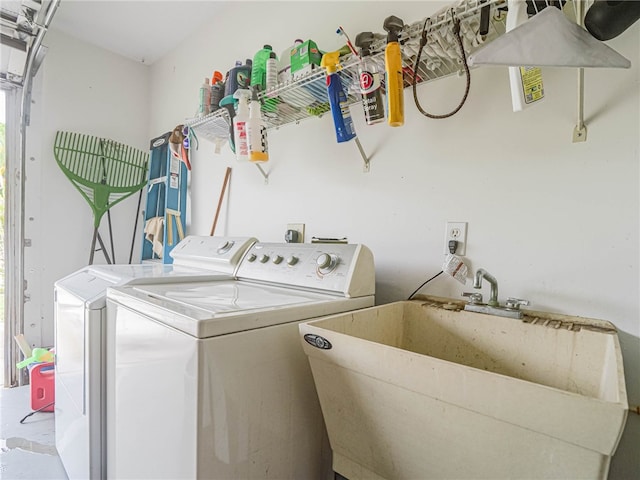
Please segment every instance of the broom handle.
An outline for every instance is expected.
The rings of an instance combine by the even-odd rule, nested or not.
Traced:
[[[133,233],[131,247],[130,251],[129,262],[127,263],[131,264],[132,263],[132,259],[137,229],[137,225],[139,220],[140,205],[141,206],[142,193],[144,189],[144,186],[140,191],[137,207]]]
[[[115,256],[114,245],[112,229],[111,217],[110,213],[110,209],[108,209],[107,212],[108,224],[110,241],[112,258],[114,264],[116,263]]]
[[[223,184],[220,195],[216,211],[212,227],[211,226],[210,236],[213,236],[215,231],[220,211],[226,190],[228,181],[230,177],[231,171],[232,169],[229,167],[227,167],[225,175]]]
[[[97,240],[98,227],[94,227],[94,232],[91,245],[90,256],[89,261],[89,265],[92,265],[93,263],[94,256],[95,252],[96,238]]]
[[[107,264],[111,264],[113,263],[109,257],[108,253],[102,239],[100,234],[97,228],[96,229],[96,233],[97,239],[101,247],[101,249],[107,262]]]

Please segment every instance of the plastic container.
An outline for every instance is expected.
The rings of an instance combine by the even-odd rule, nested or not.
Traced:
[[[515,112],[521,111],[544,98],[544,90],[542,72],[539,67],[531,66],[510,66],[508,68],[512,102],[512,110]],[[527,8],[527,4],[525,0],[509,0],[508,5],[508,11],[506,21],[506,31],[508,32],[528,21]]]
[[[250,162],[265,162],[269,160],[266,126],[262,119],[261,106],[257,92],[257,88],[252,88],[252,99],[250,105],[250,109],[249,120],[247,124],[247,133],[249,156]]]
[[[50,412],[54,412],[55,394],[55,368],[52,362],[34,364],[30,369],[30,382],[31,404],[31,409],[35,411],[42,409],[41,411]]]
[[[243,66],[240,61],[236,61],[236,66],[227,73],[225,81],[225,96],[229,96],[234,94],[236,90],[249,88],[251,77],[252,61],[248,58]]]
[[[238,99],[237,111],[233,119],[234,133],[234,144],[236,157],[238,161],[248,161],[249,159],[248,127],[249,117],[249,101],[251,94],[248,89],[238,89],[234,94],[234,98]]]
[[[326,69],[327,74],[326,78],[327,92],[335,129],[337,142],[340,143],[348,141],[356,137],[355,131],[347,102],[347,97],[344,91],[340,77],[337,73],[337,69],[339,65],[339,51],[324,54],[321,62],[321,66]]]
[[[360,90],[362,97],[362,104],[367,124],[371,125],[383,122],[385,118],[384,106],[381,85],[381,72],[376,62],[370,58],[370,46],[375,38],[373,32],[363,32],[357,35],[355,42],[360,49],[361,60],[358,67],[359,75]]]
[[[224,96],[224,85],[222,73],[218,71],[215,71],[212,76],[211,82],[210,95],[210,111],[213,112],[221,107],[218,106],[220,102]]]
[[[275,88],[278,82],[277,58],[275,52],[271,52],[269,58],[266,63],[265,87],[266,91],[271,90]]]
[[[385,49],[385,66],[387,105],[388,124],[393,127],[402,126],[404,123],[404,89],[401,50],[398,40],[399,34],[404,25],[402,20],[394,16],[390,16],[385,19],[384,24],[384,29],[388,32],[387,39],[387,45]]]
[[[260,86],[262,91],[266,89],[266,76],[267,62],[269,59],[272,52],[272,47],[269,45],[264,45],[264,47],[255,54],[253,60],[252,64],[250,85],[252,86],[256,85]]]
[[[205,77],[204,81],[199,90],[199,99],[198,116],[204,116],[210,113],[210,91],[209,79]]]
[[[293,45],[283,50],[278,62],[278,81],[281,83],[286,83],[292,79],[291,68],[291,52],[299,45],[304,42],[300,39],[296,39]]]

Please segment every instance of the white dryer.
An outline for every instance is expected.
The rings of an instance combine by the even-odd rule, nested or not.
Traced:
[[[137,265],[97,265],[86,267],[56,282],[54,289],[55,343],[56,351],[55,384],[56,393],[55,416],[56,446],[68,476],[72,479],[106,478],[105,388],[106,294],[107,287],[125,284],[192,281],[195,277],[212,281],[232,278],[243,254],[257,239],[242,237],[210,237],[188,236],[170,252],[174,259],[174,264],[148,263]]]
[[[375,277],[373,257],[369,249],[361,245],[333,244],[275,244],[257,243],[250,248],[238,268],[237,279],[214,282],[202,281],[174,284],[138,285],[110,288],[107,295],[109,339],[114,341],[107,345],[108,478],[189,479],[333,479],[328,440],[310,368],[297,336],[299,322],[330,314],[363,308],[374,304]]]

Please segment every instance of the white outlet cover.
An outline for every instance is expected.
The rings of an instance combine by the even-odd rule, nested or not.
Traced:
[[[455,255],[462,256],[466,255],[467,233],[467,222],[447,222],[445,230],[444,253],[448,255],[449,251],[448,244],[450,240],[458,240],[458,245]]]

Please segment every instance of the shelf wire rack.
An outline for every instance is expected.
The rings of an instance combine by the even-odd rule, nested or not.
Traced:
[[[453,30],[454,19],[459,21],[463,46],[467,55],[506,33],[507,0],[459,0],[424,19],[405,25],[399,36],[401,46],[405,87],[411,86],[414,76],[413,71],[424,28],[426,40],[415,77],[418,85],[453,75],[463,75],[462,59]],[[310,73],[279,84],[274,88],[260,93],[263,117],[268,129],[278,128],[310,118],[319,117],[330,111],[326,89],[326,74],[318,67]],[[185,121],[198,135],[211,140],[227,138],[231,120],[226,109],[221,109],[203,117]],[[341,68],[338,72],[346,92],[348,106],[360,102],[358,66],[360,59],[351,53],[341,57]],[[575,2],[592,0],[532,0],[529,4],[531,15],[550,5],[564,6],[564,12],[575,20]],[[376,39],[371,46],[371,60],[377,63],[380,71],[384,71],[384,50],[386,46],[386,34],[376,34]],[[488,14],[488,23],[481,33],[481,13]]]

